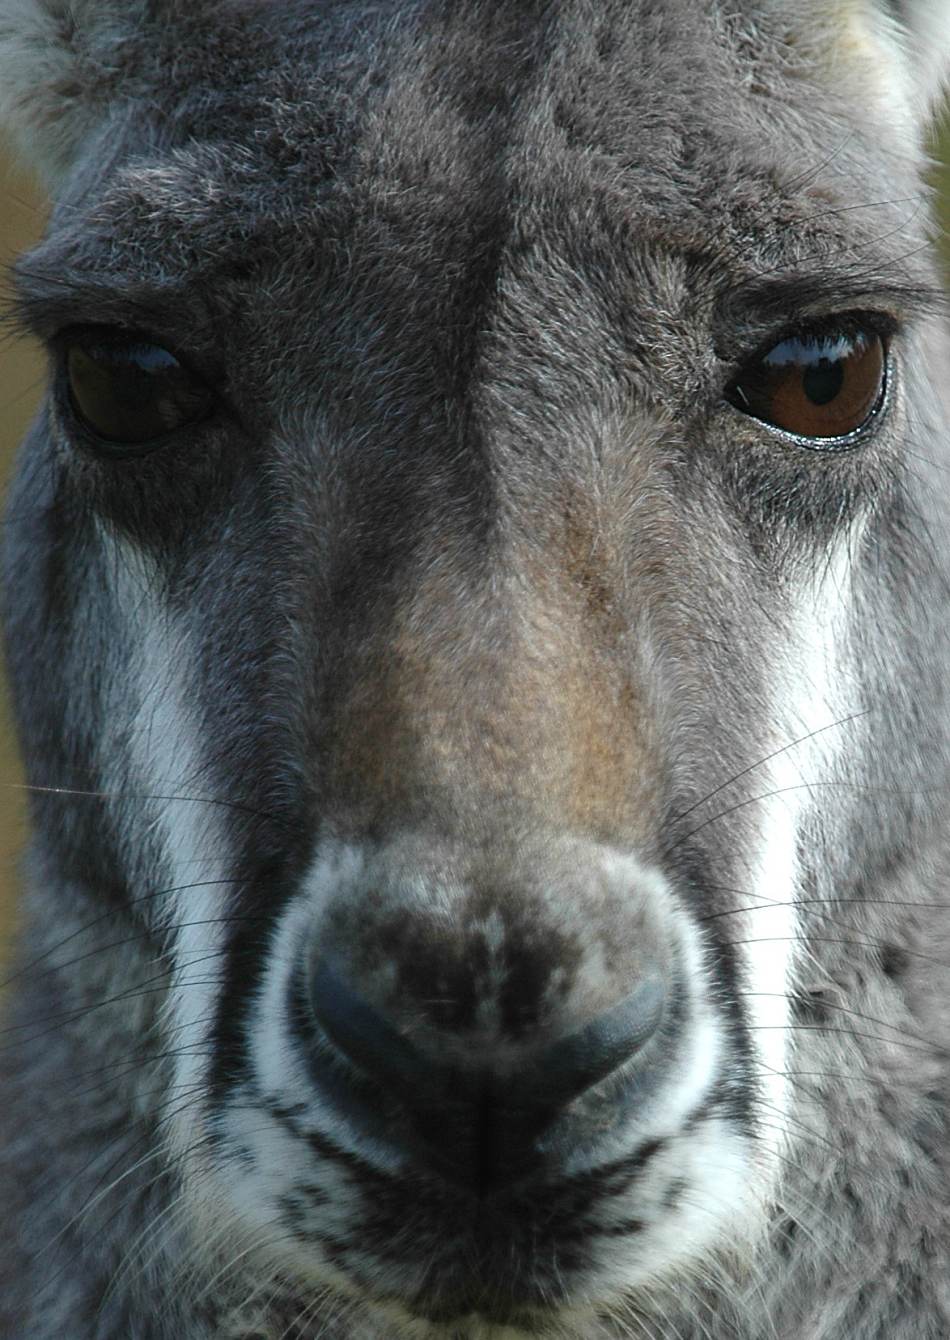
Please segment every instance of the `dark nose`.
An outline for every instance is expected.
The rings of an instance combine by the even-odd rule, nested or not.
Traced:
[[[664,1013],[665,989],[661,972],[645,975],[629,995],[580,1027],[521,1055],[517,1063],[494,1064],[481,1058],[472,1063],[438,1054],[428,1039],[426,1047],[416,1042],[363,998],[334,958],[322,957],[311,977],[310,998],[317,1024],[337,1054],[379,1090],[384,1105],[401,1112],[414,1154],[446,1177],[483,1193],[536,1171],[550,1158],[550,1151],[583,1142],[586,1136],[610,1126],[610,1113],[623,1107],[624,1096],[643,1079],[649,1042],[657,1033]],[[587,1095],[587,1108],[577,1102]]]

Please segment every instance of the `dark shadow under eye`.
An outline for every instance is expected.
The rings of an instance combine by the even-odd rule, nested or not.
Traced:
[[[882,403],[885,386],[887,358],[884,340],[878,333],[868,330],[792,335],[777,343],[760,358],[746,366],[726,390],[726,399],[743,413],[816,444],[850,435],[867,423]]]
[[[209,414],[214,396],[204,382],[186,367],[168,349],[143,338],[118,331],[89,330],[69,333],[63,338],[65,376],[70,404],[78,420],[94,437],[120,454],[123,447],[139,451]]]

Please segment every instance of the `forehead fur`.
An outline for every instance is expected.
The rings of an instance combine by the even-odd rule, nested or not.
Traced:
[[[379,78],[405,83],[416,69],[419,118],[424,124],[432,83],[453,89],[453,100],[466,121],[490,122],[546,47],[572,62],[595,55],[599,84],[610,88],[608,119],[649,102],[649,95],[676,88],[710,120],[729,107],[717,106],[716,87],[726,94],[729,80],[709,80],[710,67],[740,56],[730,75],[735,86],[772,91],[806,115],[818,85],[851,102],[855,114],[879,120],[885,134],[900,125],[912,140],[950,65],[950,6],[925,0],[642,0],[635,3],[568,1],[540,7],[525,0],[420,0],[416,3],[316,3],[312,0],[195,0],[0,0],[0,114],[28,159],[52,183],[59,181],[106,119],[149,122],[154,135],[174,124],[186,135],[203,120],[203,132],[248,118],[259,120],[262,79],[270,85],[266,105],[278,135],[282,116],[306,121],[323,99],[311,97],[314,87],[332,88],[336,115],[347,100],[360,99]],[[324,130],[319,117],[309,126],[312,139]]]
[[[432,388],[441,363],[472,371],[471,340],[489,290],[548,307],[522,312],[527,328],[540,327],[576,293],[575,330],[617,328],[628,352],[645,343],[679,350],[669,395],[680,394],[685,351],[667,329],[650,329],[644,312],[707,311],[710,293],[734,291],[753,276],[805,261],[813,276],[823,254],[867,277],[895,263],[880,242],[899,233],[908,256],[919,248],[923,222],[909,210],[918,158],[867,121],[866,107],[835,95],[789,52],[784,25],[751,27],[744,15],[695,0],[546,5],[540,18],[527,3],[447,3],[392,8],[297,4],[272,6],[228,4],[152,28],[149,40],[126,46],[125,96],[105,111],[63,184],[50,238],[24,265],[21,285],[42,312],[38,333],[85,321],[131,319],[108,302],[122,288],[137,306],[159,289],[173,319],[135,319],[174,342],[185,328],[197,354],[206,327],[209,367],[227,361],[226,339],[233,334],[247,375],[254,348],[267,379],[278,365],[312,385],[317,358],[346,347],[364,370],[412,344]],[[338,391],[350,373],[336,365],[319,374]],[[577,376],[577,357],[565,354],[563,382]],[[604,300],[609,309],[591,313],[583,305]],[[60,310],[76,294],[86,306]]]

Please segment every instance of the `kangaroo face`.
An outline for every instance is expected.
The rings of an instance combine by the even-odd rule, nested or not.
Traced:
[[[95,33],[103,99],[78,148],[49,140],[59,199],[48,239],[19,266],[22,311],[51,349],[51,392],[23,459],[7,546],[11,656],[35,785],[86,790],[87,802],[49,794],[38,813],[52,859],[98,889],[154,950],[170,1088],[163,1129],[198,1258],[279,1294],[300,1327],[337,1314],[355,1335],[593,1334],[666,1287],[701,1291],[709,1274],[753,1259],[795,1139],[787,1077],[806,962],[807,896],[853,886],[856,851],[887,840],[872,783],[914,771],[896,709],[869,743],[869,715],[917,671],[893,634],[907,608],[901,555],[879,562],[901,523],[913,417],[937,412],[910,355],[922,343],[931,264],[921,248],[915,120],[896,37],[870,2],[802,33],[768,8],[669,4],[587,12],[516,5],[381,11],[235,4]]]

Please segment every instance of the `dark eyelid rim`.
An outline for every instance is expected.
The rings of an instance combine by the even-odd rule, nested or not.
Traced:
[[[70,337],[85,333],[127,338],[131,342],[148,344],[168,350],[187,372],[203,383],[213,394],[219,407],[234,417],[240,417],[229,391],[229,382],[219,359],[210,370],[188,350],[184,350],[172,339],[166,338],[163,333],[131,326],[100,322],[82,322],[69,325],[51,335],[46,342],[52,362],[52,375],[54,382],[61,377],[65,353]]]
[[[12,274],[14,286],[7,313],[11,322],[52,350],[63,335],[72,330],[102,328],[137,335],[169,350],[189,369],[217,388],[225,382],[225,369],[220,350],[219,328],[222,318],[215,319],[201,304],[195,302],[192,289],[177,284],[159,288],[145,285],[121,285],[86,275],[50,275],[45,268],[31,268],[29,255],[15,266]],[[182,341],[182,332],[187,330],[187,342]]]
[[[888,413],[893,399],[895,371],[891,348],[892,339],[900,333],[900,322],[890,314],[866,311],[831,314],[813,321],[787,327],[764,344],[760,344],[756,353],[742,361],[725,383],[720,403],[721,407],[759,424],[767,432],[799,447],[819,453],[845,452],[860,447]],[[823,330],[828,334],[845,332],[850,327],[852,331],[870,330],[882,340],[884,355],[882,384],[878,399],[865,421],[848,433],[830,437],[811,437],[795,433],[743,411],[726,396],[725,390],[736,381],[743,370],[755,365],[776,345],[788,339],[817,334],[820,339]]]
[[[726,381],[732,379],[742,367],[784,338],[808,330],[852,324],[859,318],[888,339],[897,339],[915,321],[947,310],[948,297],[938,285],[896,271],[869,270],[849,272],[817,262],[806,271],[739,278],[734,284],[724,284],[711,315],[712,345]]]
[[[948,300],[945,292],[936,285],[891,275],[870,273],[842,274],[817,262],[805,272],[745,278],[725,288],[716,307],[716,325],[729,327],[756,326],[763,329],[855,312],[884,312],[900,323],[912,317],[946,309]]]
[[[744,412],[723,396],[720,407],[758,424],[772,437],[777,437],[798,447],[818,453],[834,454],[847,452],[861,447],[874,431],[874,425],[884,419],[890,410],[894,393],[893,384],[893,371],[890,363],[886,362],[881,393],[876,404],[862,424],[848,433],[830,437],[812,437],[796,434],[777,425],[768,423]]]
[[[125,340],[130,344],[145,345],[162,349],[169,353],[184,370],[217,394],[218,390],[215,382],[187,351],[183,351],[173,342],[148,330],[99,322],[86,322],[67,326],[53,334],[47,342],[53,353],[62,358],[70,344],[80,341],[84,335],[91,339],[112,340],[118,342]]]
[[[820,339],[824,336],[847,334],[869,333],[880,338],[884,346],[885,364],[889,362],[891,344],[902,333],[903,323],[891,313],[871,309],[853,310],[799,318],[776,329],[745,352],[730,358],[724,369],[726,373],[726,386],[736,381],[743,371],[763,361],[768,353],[781,344],[789,340]]]
[[[149,333],[100,323],[86,323],[67,327],[50,338],[48,345],[52,361],[50,388],[57,417],[62,421],[68,421],[70,436],[98,456],[110,461],[128,460],[147,457],[164,446],[173,444],[181,435],[194,433],[219,412],[232,410],[226,396],[185,357],[163,339],[157,339]],[[139,443],[125,443],[100,436],[86,424],[74,407],[69,393],[65,354],[70,342],[69,336],[80,332],[99,333],[128,338],[130,343],[147,344],[167,350],[186,371],[207,388],[211,396],[211,404],[206,412],[184,426]]]

